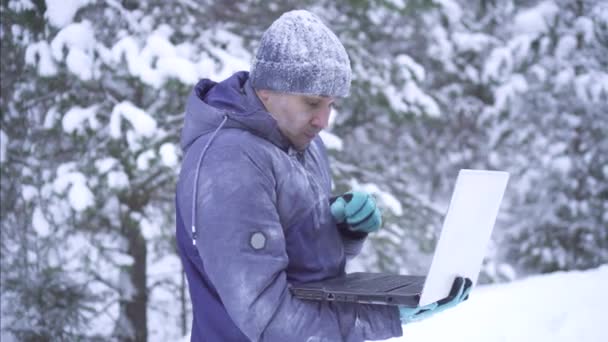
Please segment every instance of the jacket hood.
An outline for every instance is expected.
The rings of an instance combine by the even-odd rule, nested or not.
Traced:
[[[184,124],[181,136],[181,147],[184,153],[196,139],[217,129],[226,116],[228,118],[222,128],[236,128],[246,130],[271,142],[283,150],[287,150],[291,145],[287,138],[279,131],[276,120],[268,113],[249,82],[249,73],[241,70],[225,80],[218,83],[207,79],[200,80],[189,96],[186,105]]]

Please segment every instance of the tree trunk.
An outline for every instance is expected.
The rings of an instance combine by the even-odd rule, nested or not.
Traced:
[[[146,242],[140,231],[137,223],[129,220],[125,223],[124,237],[128,240],[128,245],[126,253],[133,258],[133,264],[122,269],[119,282],[121,299],[120,300],[120,313],[114,331],[114,336],[121,341],[147,342],[147,302],[148,298],[147,294],[146,275],[147,271],[146,262]]]
[[[146,278],[147,271],[146,260],[147,251],[146,246],[146,242],[139,229],[138,224],[133,224],[127,230],[127,237],[129,245],[127,252],[133,258],[134,262],[129,271],[129,276],[135,291],[133,298],[131,300],[124,303],[125,307],[126,318],[130,321],[135,333],[135,341],[147,341],[147,299],[148,301]]]

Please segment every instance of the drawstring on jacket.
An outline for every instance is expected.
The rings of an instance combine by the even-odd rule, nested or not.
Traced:
[[[196,204],[198,185],[198,180],[203,158],[207,150],[218,132],[223,126],[226,122],[229,117],[225,114],[223,120],[213,133],[202,151],[197,164],[195,177],[194,182],[194,191],[192,201],[192,215],[191,219],[192,225],[192,241],[194,246],[196,246],[196,241],[197,235],[195,219],[196,217]]]

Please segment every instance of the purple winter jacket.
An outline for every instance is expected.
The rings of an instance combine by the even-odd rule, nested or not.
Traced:
[[[386,306],[305,301],[292,297],[287,284],[319,280],[344,274],[346,258],[358,253],[363,242],[337,227],[330,213],[329,203],[331,179],[325,147],[317,136],[303,152],[296,152],[278,129],[276,122],[266,111],[248,81],[248,72],[239,72],[219,84],[205,79],[197,84],[187,102],[185,119],[181,140],[184,156],[176,194],[176,233],[179,252],[187,275],[193,308],[192,341],[358,341],[384,339],[402,335],[398,311],[395,307]]]

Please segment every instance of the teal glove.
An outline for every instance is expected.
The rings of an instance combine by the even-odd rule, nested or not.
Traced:
[[[330,206],[332,215],[337,223],[347,223],[350,229],[354,231],[368,233],[377,231],[380,227],[382,223],[381,214],[373,197],[369,193],[358,191],[351,191],[335,198]]]
[[[435,314],[455,306],[468,299],[469,294],[472,288],[472,282],[469,278],[457,277],[454,282],[449,296],[437,302],[420,307],[414,307],[414,308],[402,306],[398,307],[402,324],[423,320]]]

